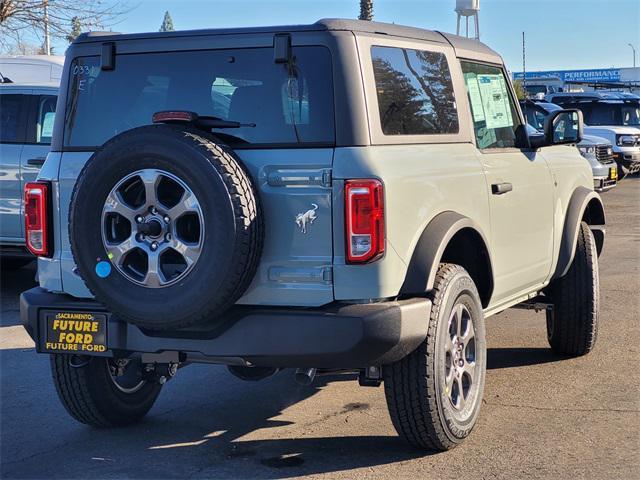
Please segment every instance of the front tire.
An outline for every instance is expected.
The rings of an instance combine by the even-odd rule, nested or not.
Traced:
[[[583,221],[579,228],[576,250],[573,262],[566,275],[554,281],[547,292],[553,304],[553,310],[546,313],[548,341],[553,351],[559,354],[569,356],[579,356],[587,354],[594,348],[597,337],[600,301],[598,261],[597,250],[595,240],[589,226]]]
[[[154,403],[161,389],[160,384],[143,379],[139,361],[132,360],[127,365],[119,378],[113,376],[113,360],[100,357],[83,357],[75,355],[52,354],[50,358],[53,379],[60,400],[70,415],[80,422],[95,427],[104,427],[123,426],[136,422],[145,416]]]
[[[433,291],[433,302],[426,339],[415,351],[392,365],[383,367],[386,400],[393,424],[398,434],[411,444],[419,448],[444,451],[453,448],[464,440],[471,432],[478,418],[484,387],[486,367],[486,349],[484,320],[481,302],[474,282],[463,267],[452,264],[441,264],[437,273]]]

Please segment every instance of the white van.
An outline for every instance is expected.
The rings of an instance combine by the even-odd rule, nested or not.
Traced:
[[[64,62],[64,56],[30,55],[22,56],[0,56],[0,83],[27,83],[54,82],[59,84],[62,74]]]

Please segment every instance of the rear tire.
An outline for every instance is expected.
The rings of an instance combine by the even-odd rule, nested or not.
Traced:
[[[411,444],[419,448],[442,451],[451,449],[460,443],[471,433],[479,414],[484,386],[486,367],[486,349],[484,320],[481,302],[475,284],[464,268],[453,264],[441,264],[437,273],[432,296],[433,302],[426,339],[415,351],[392,365],[383,366],[385,393],[391,419],[398,434]],[[465,394],[465,377],[467,389]]]
[[[139,381],[135,380],[128,385],[116,383],[109,370],[109,360],[101,357],[83,357],[72,355],[52,354],[50,357],[53,380],[60,400],[70,415],[80,422],[95,427],[103,427],[124,426],[138,421],[145,416],[153,405],[161,389],[161,385],[141,378],[140,363],[132,361],[127,368],[134,368],[138,370],[131,373],[140,375]]]
[[[551,298],[554,308],[546,313],[548,341],[553,351],[561,355],[574,356],[579,356],[587,354],[594,348],[597,337],[600,301],[598,261],[596,243],[590,228],[586,223],[582,222],[579,229],[576,250],[573,262],[566,275],[555,280],[551,285],[547,293]]]

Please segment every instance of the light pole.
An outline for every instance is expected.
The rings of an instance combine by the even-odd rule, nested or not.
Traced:
[[[630,43],[627,44],[632,48],[633,52],[633,66],[635,69],[636,65],[636,51],[634,46]]]
[[[49,0],[45,0],[43,5],[44,7],[44,51],[45,55],[51,55],[50,37],[49,26],[48,3]]]

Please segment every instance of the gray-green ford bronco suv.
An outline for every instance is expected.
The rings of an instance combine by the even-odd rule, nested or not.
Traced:
[[[501,57],[483,44],[448,34],[388,24],[330,19],[312,25],[123,35],[94,33],[81,35],[67,51],[51,150],[37,182],[25,186],[27,243],[38,259],[39,286],[22,294],[21,317],[39,352],[50,354],[54,381],[63,404],[76,420],[95,426],[123,425],[146,415],[166,381],[191,362],[225,364],[237,377],[254,381],[293,366],[300,381],[311,382],[317,371],[359,372],[361,385],[384,385],[391,419],[399,434],[417,447],[449,450],[469,435],[479,415],[487,361],[484,318],[515,306],[545,310],[550,347],[560,355],[581,356],[594,348],[599,312],[598,256],[604,243],[605,215],[588,166],[574,146],[581,139],[582,117],[578,110],[559,110],[548,116],[543,133],[527,128]]]

